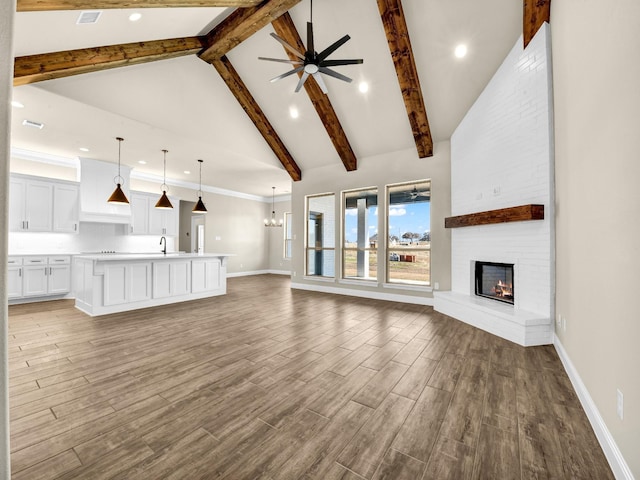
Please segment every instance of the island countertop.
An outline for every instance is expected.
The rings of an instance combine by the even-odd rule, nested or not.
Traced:
[[[197,253],[169,252],[166,254],[159,252],[157,253],[96,253],[75,255],[74,258],[98,261],[121,261],[144,260],[149,260],[178,259],[219,258],[224,258],[236,255],[235,254],[225,253],[205,253],[201,254]]]

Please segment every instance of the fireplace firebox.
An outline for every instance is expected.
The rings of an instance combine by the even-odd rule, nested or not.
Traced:
[[[475,294],[484,297],[514,305],[514,264],[475,261]]]

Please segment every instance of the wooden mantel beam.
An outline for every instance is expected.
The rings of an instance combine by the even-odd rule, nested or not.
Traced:
[[[25,56],[14,58],[14,86],[18,86],[42,81],[129,65],[135,65],[153,61],[178,57],[199,52],[203,48],[204,37],[188,37],[181,38],[124,44]]]
[[[239,44],[286,12],[301,0],[265,0],[254,7],[237,9],[211,31],[207,35],[206,47],[200,54],[200,58],[209,63],[219,59]]]
[[[357,160],[352,148],[328,96],[324,94],[313,77],[310,77],[304,84],[305,89],[321,120],[335,148],[347,171],[353,171],[357,169]],[[289,14],[285,13],[277,19],[272,22],[276,34],[293,46],[302,53],[306,50],[302,40]],[[298,60],[293,54],[285,49],[286,52],[291,60]],[[301,71],[298,76],[302,76]]]
[[[258,4],[263,0],[17,0],[17,12],[26,12],[60,10],[79,10],[144,8],[191,7],[250,7]]]
[[[544,22],[550,22],[550,6],[551,0],[523,0],[523,30],[524,48],[526,48]]]
[[[433,156],[433,143],[423,97],[405,18],[402,7],[401,0],[377,0],[378,6],[399,82],[418,153],[420,158]]]
[[[293,181],[297,181],[301,180],[301,171],[293,158],[260,107],[257,103],[231,63],[225,55],[221,58],[210,62],[221,76],[242,107],[271,148],[272,150],[291,177]]]

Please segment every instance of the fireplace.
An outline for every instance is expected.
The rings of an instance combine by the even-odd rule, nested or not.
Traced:
[[[514,305],[514,264],[475,261],[475,294],[484,297]]]

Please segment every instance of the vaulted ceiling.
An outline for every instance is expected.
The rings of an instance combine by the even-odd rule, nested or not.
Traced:
[[[360,161],[374,155],[415,148],[417,162],[428,163],[433,141],[447,140],[523,30],[527,39],[548,16],[548,1],[475,0],[385,0],[315,1],[313,15],[317,51],[321,50],[348,33],[351,37],[334,58],[364,58],[364,64],[334,68],[355,80],[351,84],[327,77],[328,96],[312,81],[307,81],[303,90],[295,94],[296,74],[271,84],[268,80],[289,70],[290,65],[257,61],[257,56],[287,58],[285,49],[268,34],[274,32],[303,51],[310,5],[308,0],[95,0],[18,0],[14,45],[16,62],[14,98],[26,106],[13,110],[12,147],[70,157],[82,156],[117,162],[117,136],[124,137],[122,161],[143,173],[162,174],[162,148],[168,149],[167,176],[189,182],[197,182],[197,158],[204,159],[203,184],[269,197],[273,184],[282,193],[313,168],[336,164],[347,171],[356,169]],[[80,9],[104,9],[96,25],[76,25]],[[469,54],[461,60],[452,54],[459,43],[467,44]],[[46,124],[42,130],[21,126],[24,119]],[[130,22],[128,16],[135,11],[143,15],[138,22]],[[366,93],[359,91],[361,81],[370,85]],[[294,119],[289,112],[295,109],[299,116]]]

